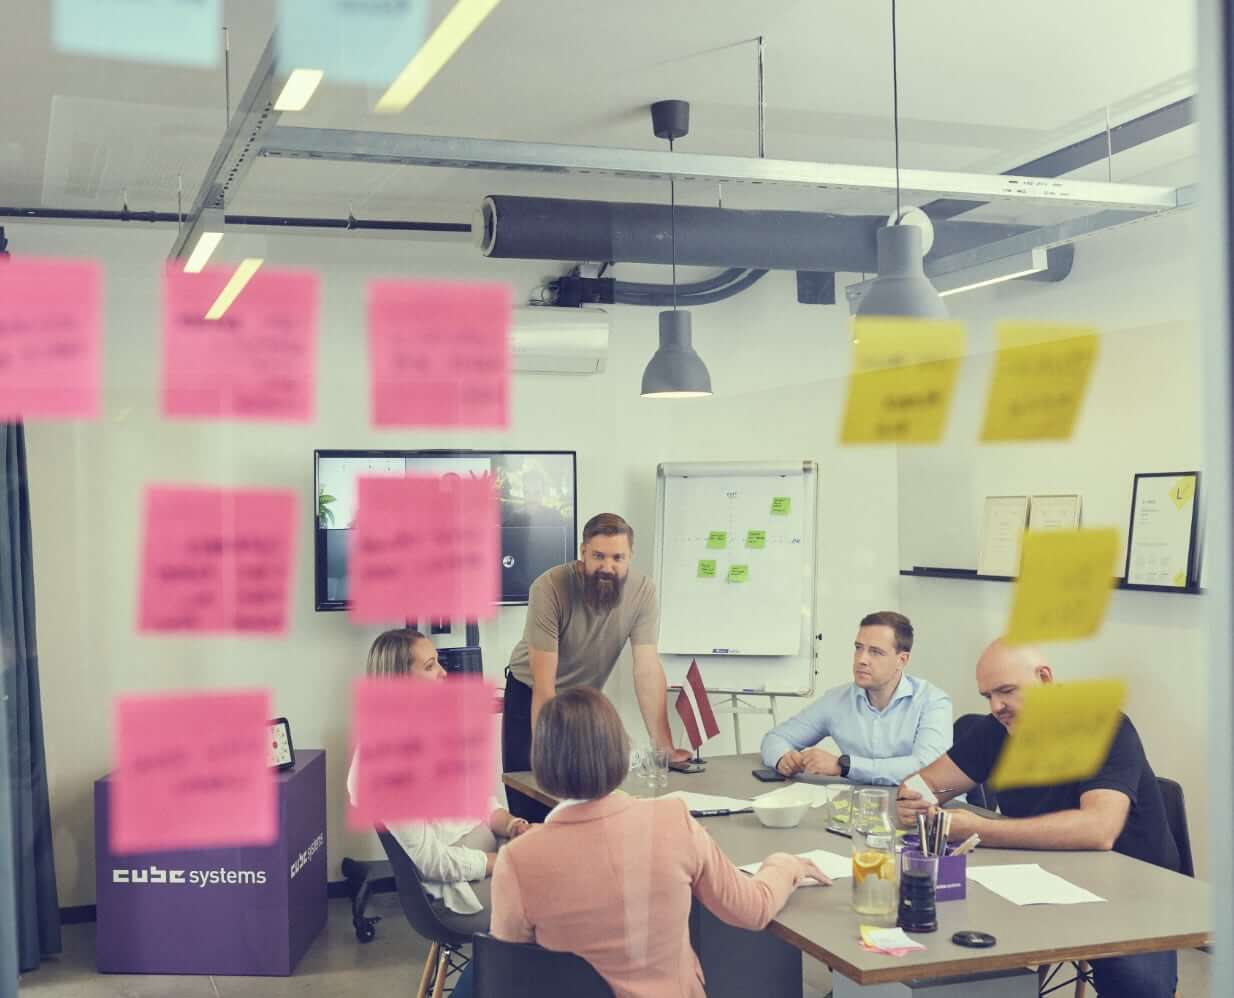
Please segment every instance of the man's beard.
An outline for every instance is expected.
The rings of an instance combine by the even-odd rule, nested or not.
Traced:
[[[584,588],[584,598],[587,605],[596,610],[611,610],[621,602],[625,579],[615,576],[603,577],[601,573],[588,574],[584,572],[583,580]]]

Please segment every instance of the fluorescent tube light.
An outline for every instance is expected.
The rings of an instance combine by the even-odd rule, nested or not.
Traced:
[[[245,258],[239,265],[204,317],[208,320],[216,320],[221,318],[225,313],[264,262],[262,258]]]
[[[312,97],[324,76],[324,71],[312,69],[294,69],[289,75],[274,105],[274,111],[302,111]]]
[[[405,109],[420,93],[498,4],[501,0],[458,0],[453,7],[376,104],[375,111],[395,114]]]
[[[932,278],[938,290],[939,296],[943,297],[992,285],[1042,272],[1048,268],[1046,248],[1037,247],[1027,254],[1020,254],[1001,260]]]
[[[192,252],[187,259],[183,268],[186,273],[199,273],[204,267],[212,254],[223,238],[223,233],[219,231],[202,231],[199,236],[196,244]]]

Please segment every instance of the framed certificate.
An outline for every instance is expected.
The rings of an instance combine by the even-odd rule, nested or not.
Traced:
[[[1077,495],[1035,495],[1030,497],[1029,530],[1077,529],[1080,525],[1081,517],[1081,497]]]
[[[1194,585],[1197,565],[1196,547],[1200,475],[1198,471],[1136,474],[1134,479],[1125,573],[1125,586],[1159,589],[1186,589]]]
[[[1010,578],[1019,574],[1021,541],[1028,519],[1029,501],[1027,496],[993,496],[986,498],[982,538],[977,571],[979,575]]]

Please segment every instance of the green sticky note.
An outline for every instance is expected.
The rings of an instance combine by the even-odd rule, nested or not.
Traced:
[[[715,560],[700,560],[698,563],[697,576],[700,578],[714,578],[716,575],[716,570],[717,564]]]
[[[706,547],[709,549],[725,549],[727,546],[727,532],[723,531],[710,531],[708,537]]]
[[[771,508],[772,515],[789,515],[791,508],[791,497],[778,496],[772,499]]]
[[[742,565],[731,565],[728,570],[727,578],[727,582],[732,583],[744,583],[748,581],[748,573],[749,575],[748,565],[740,564]]]
[[[764,549],[766,545],[766,530],[752,530],[747,531],[746,547],[752,549]]]

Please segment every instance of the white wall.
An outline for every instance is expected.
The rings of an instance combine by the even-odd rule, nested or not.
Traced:
[[[1118,526],[1125,543],[1133,475],[1138,472],[1203,469],[1201,374],[1197,326],[1198,300],[1190,233],[1196,216],[1180,213],[1078,244],[1073,276],[1057,287],[1024,282],[948,298],[954,316],[968,320],[970,349],[943,447],[901,450],[899,504],[901,566],[976,568],[984,496],[1081,493],[1085,526]],[[1128,713],[1137,726],[1157,774],[1179,780],[1185,789],[1198,867],[1205,869],[1207,852],[1205,699],[1208,667],[1203,629],[1204,597],[1115,590],[1104,627],[1094,639],[1044,648],[1060,679],[1120,674],[1129,681]],[[1005,317],[1076,321],[1098,325],[1104,335],[1086,406],[1071,442],[980,446],[976,442],[988,388],[994,320]],[[903,578],[901,603],[914,622],[922,642],[914,666],[955,696],[957,713],[986,710],[975,688],[973,666],[983,646],[1005,628],[1012,586],[999,583]]]
[[[344,615],[312,612],[311,536],[307,524],[302,535],[289,634],[283,640],[141,637],[134,633],[139,497],[146,483],[162,481],[289,487],[311,502],[313,447],[515,447],[577,450],[580,516],[609,508],[626,514],[638,532],[636,564],[651,571],[656,464],[663,460],[814,458],[822,465],[820,614],[822,686],[844,679],[853,624],[868,609],[894,605],[898,594],[895,453],[841,450],[834,443],[848,350],[845,310],[797,305],[792,274],[772,274],[744,296],[696,311],[695,339],[712,372],[717,397],[692,403],[640,400],[640,374],[657,341],[654,309],[615,308],[608,372],[593,378],[517,376],[510,432],[376,431],[367,425],[363,279],[379,273],[509,279],[521,295],[556,266],[487,262],[465,244],[271,236],[262,250],[271,262],[318,267],[322,275],[318,415],[310,426],[165,423],[157,414],[158,272],[171,238],[169,231],[18,225],[5,227],[15,254],[91,255],[106,262],[105,417],[92,425],[33,423],[28,430],[43,704],[61,905],[85,904],[93,900],[92,783],[110,768],[109,700],[122,691],[263,684],[273,688],[276,711],[290,718],[298,747],[327,749],[330,877],[337,878],[341,856],[378,856],[375,838],[344,829],[343,806],[349,681],[360,672],[374,629],[356,629]],[[525,610],[509,607],[482,627],[486,672],[497,679],[522,628]],[[608,689],[637,739],[642,733],[626,658]],[[767,723],[745,720],[746,751],[756,746]],[[725,732],[707,752],[731,751],[728,717],[720,717]],[[658,279],[658,272],[626,269],[630,279]]]

